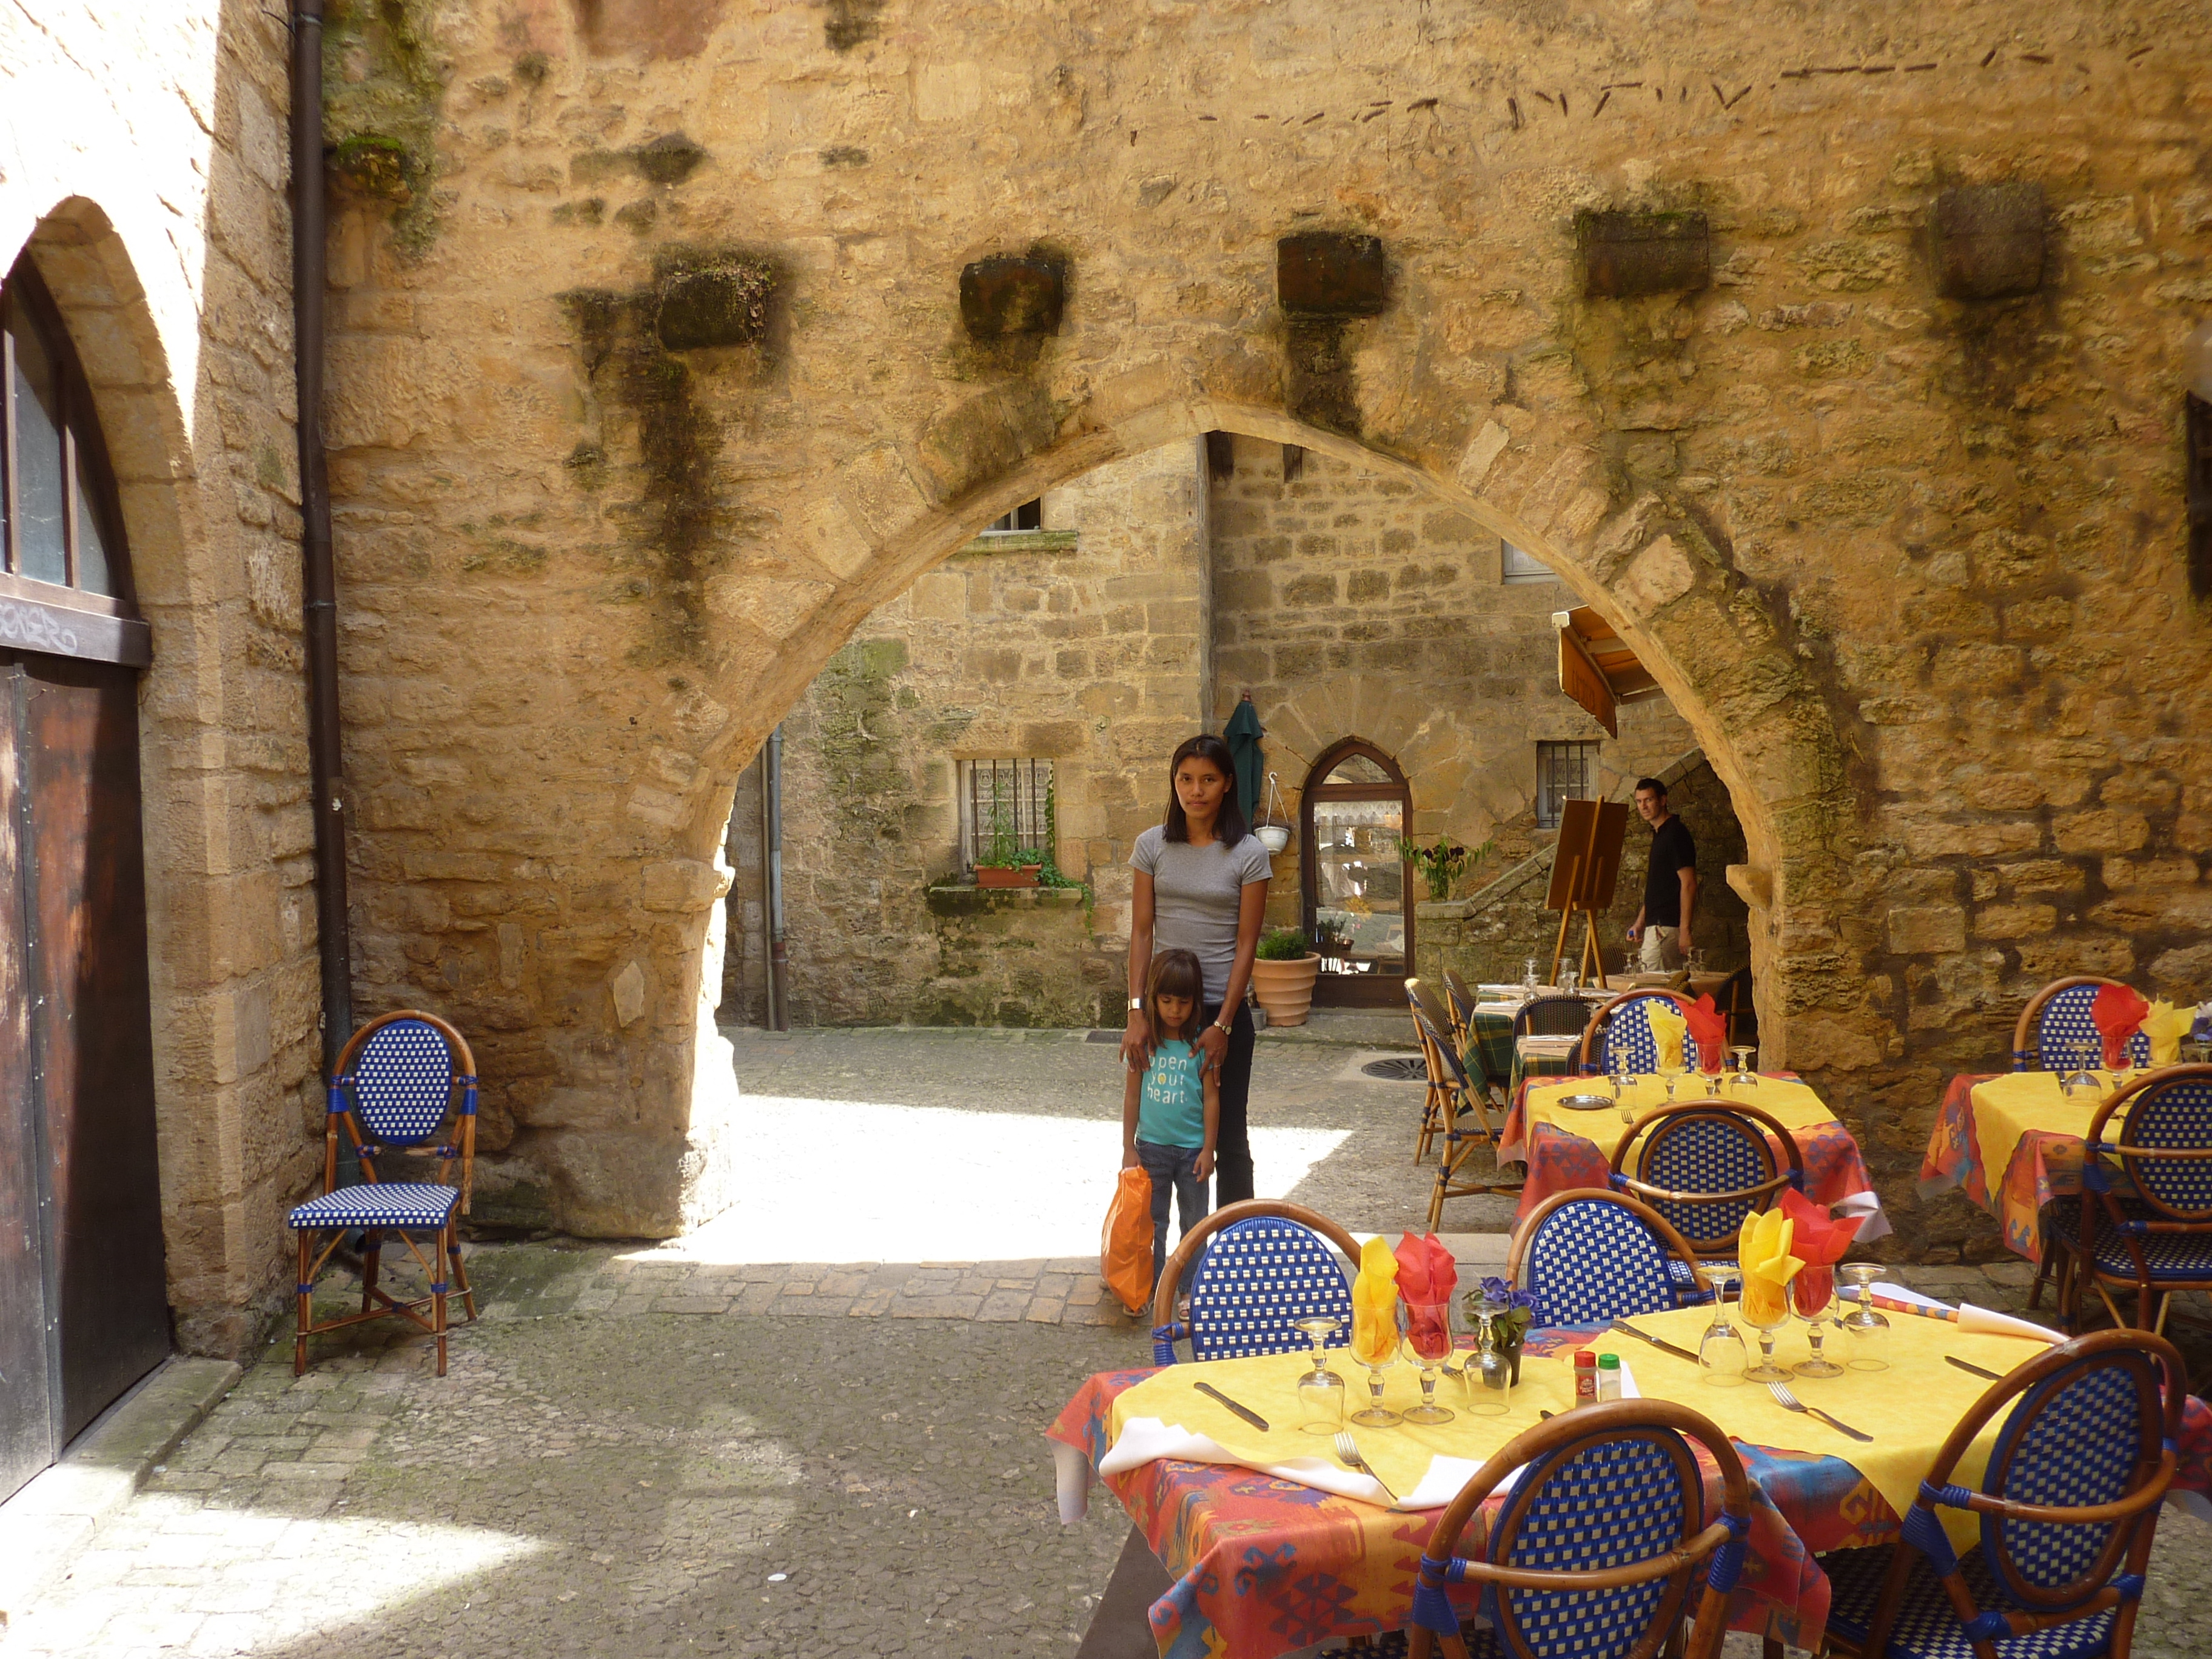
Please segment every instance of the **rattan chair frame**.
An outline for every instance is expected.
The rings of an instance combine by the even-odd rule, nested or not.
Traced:
[[[1598,1043],[1614,1012],[1632,1002],[1645,1000],[1663,1000],[1673,1003],[1686,1019],[1694,1005],[1689,999],[1672,991],[1645,988],[1621,993],[1597,1007],[1590,1015],[1583,1034],[1579,1056],[1580,1069],[1587,1075],[1599,1069],[1596,1055]],[[1685,1042],[1690,1042],[1686,1030]]]
[[[1758,1210],[1767,1209],[1785,1187],[1803,1190],[1805,1175],[1802,1152],[1792,1132],[1771,1114],[1747,1103],[1701,1099],[1656,1106],[1638,1116],[1616,1146],[1610,1163],[1610,1179],[1615,1188],[1648,1205],[1655,1201],[1694,1206],[1701,1204],[1717,1205],[1752,1200]],[[1639,1170],[1660,1126],[1699,1115],[1733,1121],[1747,1136],[1757,1136],[1765,1154],[1774,1157],[1774,1142],[1780,1143],[1775,1176],[1747,1188],[1714,1194],[1680,1192],[1656,1187],[1626,1171],[1631,1149],[1640,1149]],[[1691,1238],[1683,1235],[1700,1260],[1734,1259],[1736,1236]]]
[[[400,1020],[415,1020],[435,1029],[446,1042],[453,1066],[447,1112],[439,1129],[459,1113],[459,1155],[440,1158],[438,1184],[447,1185],[456,1163],[460,1170],[459,1200],[445,1225],[435,1229],[375,1227],[295,1228],[297,1251],[295,1376],[306,1373],[311,1337],[377,1319],[402,1316],[434,1338],[437,1376],[447,1374],[448,1292],[441,1267],[450,1267],[470,1323],[478,1316],[458,1238],[458,1218],[470,1212],[476,1132],[475,1097],[478,1082],[471,1048],[462,1033],[446,1019],[425,1011],[403,1008],[373,1018],[357,1029],[343,1048],[328,1084],[322,1194],[337,1192],[340,1125],[355,1152],[366,1186],[378,1183],[375,1162],[385,1152],[363,1136],[348,1093],[359,1053],[375,1033]],[[358,1313],[316,1322],[313,1313],[313,1284],[349,1231],[362,1231],[362,1306]],[[425,1272],[431,1287],[428,1295],[402,1302],[379,1285],[384,1233],[395,1234]],[[426,1258],[412,1234],[424,1231],[434,1232],[430,1257]],[[325,1231],[331,1236],[318,1252],[315,1241]],[[399,1156],[414,1149],[392,1149]]]
[[[1509,1285],[1516,1289],[1525,1288],[1522,1276],[1528,1244],[1552,1213],[1574,1201],[1602,1201],[1626,1208],[1644,1223],[1687,1270],[1692,1292],[1710,1297],[1713,1286],[1705,1276],[1698,1257],[1685,1238],[1664,1217],[1635,1197],[1607,1188],[1585,1188],[1565,1189],[1547,1196],[1514,1230],[1509,1245],[1507,1272]]]
[[[1182,1236],[1163,1267],[1153,1300],[1152,1325],[1156,1346],[1164,1334],[1169,1343],[1189,1333],[1175,1317],[1176,1301],[1185,1270],[1201,1255],[1212,1236],[1240,1221],[1258,1218],[1274,1218],[1291,1221],[1318,1235],[1357,1268],[1360,1248],[1349,1231],[1334,1220],[1309,1207],[1285,1200],[1255,1199],[1237,1202],[1212,1211]]]
[[[2101,1331],[2053,1346],[1991,1384],[1940,1447],[1911,1510],[1933,1516],[1938,1496],[1944,1505],[2022,1522],[2063,1525],[2118,1524],[2094,1564],[2074,1584],[2049,1591],[2027,1583],[2002,1563],[1984,1562],[2029,1611],[2003,1615],[2009,1639],[2116,1609],[2108,1659],[2127,1659],[2138,1600],[2121,1595],[2111,1582],[2123,1565],[2129,1574],[2142,1574],[2152,1547],[2160,1504],[2174,1477],[2187,1372],[2179,1353],[2160,1336],[2131,1328]],[[2131,1492],[2118,1503],[2075,1508],[2030,1504],[1954,1486],[1950,1479],[1958,1462],[1999,1411],[2047,1379],[2084,1361],[2116,1351],[2128,1356],[2116,1362],[2164,1369],[2158,1416],[2143,1421]],[[1906,1535],[1898,1541],[1862,1648],[1831,1627],[1831,1647],[1848,1659],[1885,1654],[1920,1547],[1911,1540],[1913,1516],[1908,1513]],[[1940,1576],[1954,1612],[1963,1626],[1982,1613],[1956,1565],[1950,1573]],[[2046,1396],[2020,1425],[2025,1429],[2057,1395]],[[1977,1643],[1976,1654],[1995,1659],[1994,1644]],[[1984,1477],[1985,1486],[2002,1478],[2001,1469]],[[2102,1586],[2085,1597],[2083,1585]]]
[[[1424,1161],[1437,1138],[1446,1133],[1457,1111],[1465,1108],[1455,1100],[1459,1091],[1444,1067],[1430,1053],[1431,1039],[1421,1018],[1417,1017],[1413,1022],[1427,1072],[1427,1088],[1413,1161],[1417,1164]],[[1407,977],[1404,982],[1410,1007],[1417,1016],[1425,1014],[1431,1026],[1450,1032],[1455,1053],[1462,1056],[1461,1072],[1464,1073],[1465,1039],[1462,1025],[1430,985],[1418,977]]]
[[[1724,1638],[1729,1596],[1741,1552],[1739,1547],[1724,1571],[1709,1571],[1686,1647],[1674,1646],[1697,1567],[1748,1534],[1751,1487],[1738,1452],[1717,1426],[1691,1408],[1662,1400],[1624,1400],[1581,1408],[1525,1431],[1489,1459],[1445,1508],[1425,1547],[1419,1571],[1424,1589],[1440,1592],[1447,1577],[1507,1590],[1589,1591],[1626,1588],[1664,1577],[1668,1586],[1629,1659],[1650,1659],[1664,1646],[1691,1659],[1713,1659]],[[1704,1479],[1688,1440],[1703,1446],[1718,1468],[1723,1480],[1722,1515],[1661,1555],[1604,1570],[1556,1571],[1499,1565],[1492,1557],[1510,1551],[1540,1480],[1525,1476],[1505,1501],[1494,1527],[1486,1526],[1480,1507],[1504,1479],[1526,1464],[1622,1439],[1644,1439],[1666,1448],[1694,1513],[1704,1509]],[[1430,1659],[1438,1644],[1451,1659],[1470,1659],[1463,1638],[1414,1626],[1410,1633],[1410,1659]],[[1501,1616],[1492,1634],[1500,1652],[1514,1659],[1532,1659],[1511,1618]],[[1458,1555],[1458,1543],[1472,1522],[1476,1547],[1471,1558]]]
[[[1447,1199],[1479,1195],[1519,1196],[1525,1183],[1496,1180],[1486,1182],[1469,1176],[1465,1170],[1478,1147],[1487,1147],[1494,1158],[1503,1132],[1492,1121],[1479,1091],[1472,1086],[1462,1062],[1425,1012],[1417,998],[1408,997],[1432,1080],[1461,1103],[1465,1109],[1449,1109],[1444,1122],[1445,1145],[1432,1187],[1427,1219],[1428,1231],[1437,1230]],[[1469,1112],[1480,1125],[1480,1132],[1469,1128],[1462,1121]]]
[[[1510,1079],[1491,1073],[1475,1026],[1480,999],[1455,969],[1446,969],[1442,975],[1446,989],[1446,999],[1454,1019],[1461,1058],[1471,1080],[1491,1104],[1502,1111],[1509,1106],[1505,1093]]]
[[[2030,996],[2015,1025],[2013,1039],[2012,1069],[2016,1072],[2043,1070],[2038,1037],[2042,1011],[2052,997],[2059,992],[2076,987],[2124,987],[2124,982],[2102,975],[2070,975],[2051,981]]]
[[[2183,1082],[2212,1083],[2212,1064],[2189,1064],[2165,1067],[2138,1077],[2101,1104],[2085,1136],[2079,1250],[2054,1231],[2046,1242],[2045,1259],[2056,1258],[2060,1316],[2069,1331],[2078,1327],[2084,1286],[2094,1287],[2118,1326],[2129,1324],[2112,1299],[2112,1290],[2135,1291],[2137,1299],[2137,1327],[2162,1333],[2173,1293],[2186,1290],[2212,1290],[2212,1273],[2199,1279],[2154,1279],[2140,1240],[2146,1234],[2186,1234],[2212,1237],[2212,1209],[2193,1215],[2160,1200],[2135,1176],[2138,1160],[2187,1160],[2212,1164],[2212,1145],[2197,1148],[2151,1147],[2104,1140],[2105,1132],[2113,1116],[2155,1089]],[[2126,1279],[2098,1267],[2093,1246],[2100,1217],[2125,1243],[2136,1274]],[[2127,1217],[2109,1179],[2100,1182],[2091,1172],[2108,1154],[2118,1161],[2118,1179],[2124,1190],[2154,1213],[2156,1218]]]

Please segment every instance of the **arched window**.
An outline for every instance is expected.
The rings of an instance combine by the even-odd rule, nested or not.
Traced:
[[[1344,738],[1324,753],[1310,772],[1301,794],[1301,874],[1306,928],[1322,959],[1315,998],[1319,1006],[1395,1006],[1403,1001],[1403,978],[1413,970],[1414,915],[1412,889],[1398,846],[1413,819],[1410,790],[1403,773],[1389,754],[1360,738]]]
[[[137,617],[129,582],[129,563],[112,476],[88,387],[58,310],[27,254],[0,283],[0,646],[142,665],[149,660],[148,630]]]

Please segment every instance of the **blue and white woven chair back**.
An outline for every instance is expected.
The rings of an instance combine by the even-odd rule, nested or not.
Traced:
[[[2122,1158],[2122,1162],[2136,1190],[2172,1219],[2212,1221],[2212,1079],[2198,1076],[2147,1085],[2127,1109],[2123,1127],[2117,1131],[2108,1122],[2106,1135],[2124,1144],[2171,1149],[2202,1149],[2202,1158]]]
[[[1624,1060],[1628,1072],[1648,1076],[1658,1072],[1658,1044],[1650,1025],[1649,1015],[1654,1004],[1674,1006],[1672,997],[1654,994],[1634,996],[1614,1007],[1607,1017],[1594,1055],[1601,1070],[1610,1071],[1615,1057]]]
[[[1775,1177],[1778,1164],[1772,1146],[1755,1124],[1727,1113],[1682,1115],[1662,1121],[1650,1134],[1635,1174],[1648,1185],[1682,1193],[1730,1193],[1758,1186]],[[1698,1250],[1735,1246],[1743,1218],[1763,1206],[1756,1200],[1741,1198],[1724,1204],[1682,1203],[1645,1196],[1644,1200]]]
[[[1640,1430],[1620,1437],[1565,1447],[1534,1462],[1519,1481],[1498,1519],[1490,1558],[1496,1565],[1539,1571],[1600,1571],[1636,1564],[1664,1554],[1703,1528],[1703,1500],[1693,1458],[1679,1437],[1666,1430]],[[1632,1651],[1650,1630],[1669,1590],[1669,1580],[1661,1577],[1609,1590],[1584,1591],[1498,1588],[1495,1616],[1502,1651],[1553,1659],[1615,1659]]]
[[[2100,985],[2067,986],[2054,993],[2039,1012],[2036,1037],[2038,1064],[2042,1070],[2063,1072],[2074,1066],[2077,1045],[2085,1041],[2096,1046],[2098,1065],[2102,1065],[2102,1040],[2090,1012]],[[2129,1042],[2129,1049],[2137,1066],[2149,1064],[2149,1038],[2139,1030]]]
[[[1580,1199],[1562,1205],[1544,1218],[1523,1258],[1523,1285],[1535,1298],[1534,1324],[1543,1326],[1589,1324],[1675,1308],[1677,1302],[1668,1268],[1670,1254],[1634,1212],[1616,1202]]]
[[[414,1147],[431,1139],[447,1121],[453,1104],[454,1057],[442,1032],[423,1021],[404,1018],[381,1026],[368,1037],[356,1054],[349,1091],[349,1104],[366,1136],[374,1142],[397,1148]]]
[[[2163,1423],[2156,1370],[2135,1353],[2092,1355],[2047,1378],[2021,1396],[2008,1414],[1991,1454],[1982,1490],[2023,1504],[2079,1509],[2115,1503],[2128,1495],[2145,1460],[2156,1459]],[[2077,1604],[2102,1586],[2106,1576],[2094,1572],[2118,1523],[2065,1524],[1982,1516],[1983,1556],[1994,1580],[2018,1605],[2044,1611]]]
[[[1206,1360],[1287,1352],[1309,1348],[1310,1340],[1292,1322],[1307,1316],[1334,1316],[1345,1322],[1328,1346],[1341,1346],[1349,1341],[1352,1307],[1346,1280],[1326,1241],[1310,1229],[1285,1217],[1253,1217],[1232,1224],[1209,1239],[1191,1284],[1188,1319],[1193,1360]]]

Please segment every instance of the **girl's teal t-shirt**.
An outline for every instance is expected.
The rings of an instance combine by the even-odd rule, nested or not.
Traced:
[[[1142,1081],[1137,1138],[1151,1144],[1182,1148],[1200,1148],[1205,1144],[1201,1053],[1182,1040],[1165,1040],[1158,1046]]]

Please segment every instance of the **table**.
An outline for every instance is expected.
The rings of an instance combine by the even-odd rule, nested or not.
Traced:
[[[1517,1094],[1502,1127],[1498,1161],[1521,1160],[1528,1174],[1516,1220],[1527,1217],[1547,1196],[1569,1188],[1607,1186],[1611,1158],[1624,1129],[1615,1109],[1580,1112],[1554,1109],[1548,1103],[1570,1092],[1610,1093],[1609,1081],[1595,1076],[1553,1085],[1531,1084]],[[1864,1217],[1858,1237],[1866,1242],[1890,1232],[1857,1143],[1814,1091],[1790,1073],[1761,1073],[1758,1091],[1747,1097],[1724,1087],[1717,1104],[1746,1103],[1762,1109],[1790,1129],[1806,1163],[1806,1197]],[[1667,1103],[1663,1079],[1644,1076],[1631,1087],[1631,1109],[1639,1114]],[[1677,1097],[1684,1102],[1704,1098],[1701,1076]]]
[[[1162,1458],[1104,1478],[1173,1580],[1149,1615],[1156,1644],[1165,1659],[1235,1653],[1242,1659],[1267,1659],[1323,1640],[1387,1633],[1407,1625],[1419,1555],[1442,1510],[1401,1511],[1323,1492],[1252,1468]],[[1729,1613],[1729,1626],[1817,1650],[1827,1617],[1829,1587],[1815,1553],[1893,1541],[1920,1471],[1902,1445],[1865,1472],[1831,1449],[1838,1437],[1808,1419],[1784,1417],[1755,1386],[1722,1391],[1668,1371],[1681,1361],[1589,1330],[1534,1333],[1516,1416],[1503,1439],[1543,1401],[1536,1366],[1586,1344],[1622,1353],[1648,1395],[1683,1397],[1730,1432],[1753,1483],[1751,1546]],[[1883,1433],[1875,1399],[1936,1403],[1916,1442],[1926,1456],[1984,1386],[1941,1363],[1947,1352],[2003,1369],[2033,1355],[2033,1345],[2007,1337],[1968,1338],[1946,1324],[1899,1319],[1893,1323],[1896,1366],[1858,1379],[1849,1415],[1838,1392],[1814,1397],[1869,1432]],[[1060,1466],[1063,1520],[1076,1519],[1090,1475],[1115,1442],[1115,1401],[1161,1373],[1142,1369],[1090,1377],[1048,1431]],[[2186,1404],[2173,1503],[2212,1520],[2212,1413],[2193,1397]],[[1228,1443],[1244,1430],[1196,1392],[1175,1389],[1191,1406],[1176,1419]],[[1233,1367],[1274,1364],[1293,1376],[1304,1358],[1291,1355],[1170,1369],[1167,1379],[1236,1376]],[[1639,1318],[1638,1325],[1692,1346],[1707,1316],[1698,1310]],[[1410,1367],[1394,1367],[1385,1397],[1401,1409],[1417,1395]],[[1792,1327],[1777,1346],[1785,1364],[1807,1352],[1801,1329]],[[1408,1431],[1358,1431],[1370,1457],[1382,1454],[1376,1437]],[[1463,1618],[1476,1610],[1472,1587],[1451,1587]],[[1719,1504],[1718,1470],[1706,1466],[1709,1510]],[[1743,1440],[1737,1429],[1778,1438],[1773,1446]],[[1800,1386],[1844,1389],[1855,1378]],[[1363,1375],[1338,1357],[1356,1389]]]
[[[1503,1080],[1509,1101],[1516,1096],[1526,1077],[1571,1075],[1578,1070],[1578,1051],[1559,1055],[1525,1056],[1517,1052],[1512,1035],[1513,1018],[1526,999],[1510,1000],[1484,1000],[1476,1006],[1470,1022],[1468,1054],[1463,1057],[1472,1075]],[[1608,999],[1602,994],[1577,993],[1593,1011]],[[1565,994],[1547,988],[1540,994]]]
[[[1951,1080],[1924,1155],[1917,1190],[1924,1199],[1956,1188],[1997,1219],[2007,1247],[2030,1261],[2041,1261],[2039,1213],[2055,1199],[2080,1194],[2085,1139],[2095,1112],[2119,1085],[2112,1073],[2094,1073],[2098,1087],[2067,1094],[2059,1088],[2060,1073],[2037,1070],[1996,1074],[1960,1074]]]

